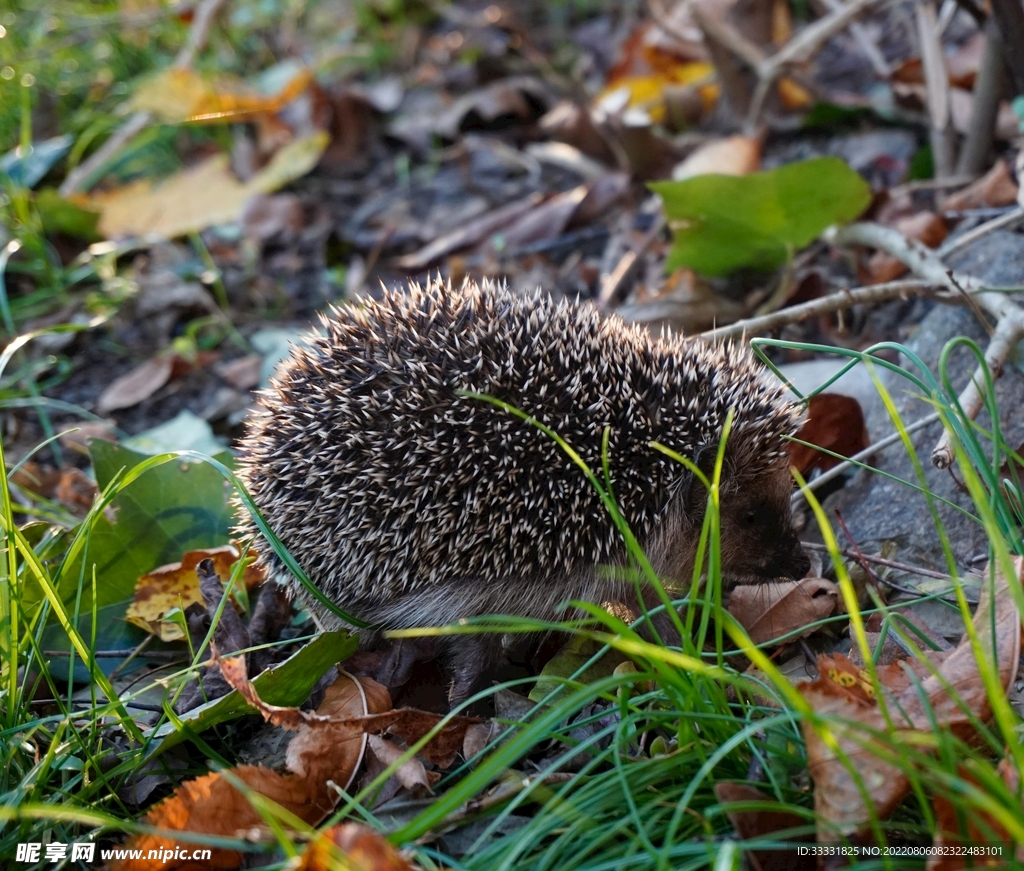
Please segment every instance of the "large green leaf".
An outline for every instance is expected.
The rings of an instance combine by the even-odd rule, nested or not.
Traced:
[[[73,609],[82,582],[79,629],[90,639],[93,607],[92,577],[95,570],[96,582],[95,604],[98,611],[96,644],[99,649],[119,649],[133,646],[145,637],[145,633],[123,620],[138,578],[156,567],[179,560],[185,551],[227,544],[232,514],[228,500],[229,486],[215,469],[203,463],[184,460],[152,468],[116,495],[111,510],[96,519],[85,555],[63,571],[58,589],[69,610]],[[98,486],[105,488],[121,469],[132,469],[148,456],[95,439],[90,446]],[[67,649],[68,640],[58,625],[47,629],[45,647]],[[30,580],[22,601],[28,606],[43,596]],[[118,663],[109,660],[102,663],[104,667]]]
[[[869,184],[838,157],[812,159],[741,177],[714,174],[698,176],[679,182],[655,182],[649,186],[663,198],[666,213],[676,239],[665,268],[687,266],[707,275],[723,275],[742,267],[771,269],[784,262],[789,251],[805,246],[829,226],[848,222],[859,216],[871,201]]]

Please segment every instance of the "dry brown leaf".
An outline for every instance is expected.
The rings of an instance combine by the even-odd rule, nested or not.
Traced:
[[[588,193],[588,185],[580,185],[573,189],[553,196],[523,214],[502,230],[502,243],[513,249],[538,241],[553,239],[561,235]]]
[[[538,205],[544,198],[538,193],[534,193],[524,198],[505,205],[475,219],[467,225],[453,230],[438,237],[418,251],[400,258],[398,264],[400,268],[414,272],[426,269],[445,256],[476,244],[486,239],[491,235],[502,230]]]
[[[126,374],[116,379],[105,388],[97,399],[96,410],[98,414],[105,415],[112,411],[131,407],[148,398],[170,381],[173,369],[172,355],[162,354],[139,365]]]
[[[807,827],[807,820],[803,817],[781,808],[777,810],[725,810],[740,840],[769,839],[787,830]],[[795,848],[780,850],[746,850],[745,854],[753,871],[814,871],[817,861],[815,857],[799,854]],[[771,805],[778,805],[775,800],[749,785],[720,780],[714,787],[716,797],[720,803],[761,802]],[[813,840],[813,836],[784,835],[780,838],[790,842]]]
[[[44,467],[34,461],[29,460],[23,463],[20,468],[10,473],[10,482],[27,491],[48,499],[54,496],[61,477],[61,470],[48,466]]]
[[[1016,202],[1018,194],[1018,186],[1013,180],[1006,162],[998,159],[991,170],[982,177],[956,193],[944,199],[942,205],[942,211],[966,210],[985,207],[998,207],[1010,205]]]
[[[88,454],[89,450],[88,442],[92,439],[99,439],[112,442],[116,441],[115,430],[116,423],[112,420],[105,420],[101,421],[85,421],[75,424],[73,429],[60,435],[59,440],[62,446],[81,454]]]
[[[66,467],[61,472],[56,491],[56,500],[76,515],[84,517],[92,505],[97,492],[97,484],[81,470],[74,467]]]
[[[219,577],[227,579],[241,554],[234,546],[228,545],[217,548],[194,550],[185,553],[180,562],[164,565],[138,578],[133,600],[126,613],[126,620],[166,641],[180,640],[184,636],[178,624],[164,621],[162,617],[175,608],[185,609],[195,603],[203,603],[196,568],[201,561],[208,558],[214,561],[214,570]],[[243,582],[248,590],[263,582],[265,572],[251,563],[244,569]]]
[[[88,207],[100,211],[99,232],[106,237],[157,235],[171,238],[218,224],[232,223],[237,220],[247,200],[258,193],[268,193],[305,174],[315,167],[328,143],[330,134],[319,131],[290,143],[279,150],[267,165],[248,182],[242,183],[230,172],[228,155],[217,155],[157,183],[144,179],[88,198]]]
[[[839,394],[823,393],[811,398],[808,407],[808,418],[795,437],[848,458],[869,446],[870,440],[866,429],[863,412],[858,401],[854,398]],[[827,470],[838,464],[841,460],[794,441],[789,444],[790,464],[806,477],[812,469]]]
[[[243,237],[258,248],[273,240],[283,241],[294,237],[302,230],[304,223],[304,212],[302,202],[297,195],[289,193],[278,194],[258,194],[251,197],[245,204],[239,217],[239,222]]]
[[[173,795],[159,804],[146,815],[146,824],[170,830],[233,837],[246,830],[264,825],[264,820],[240,791],[218,772],[183,783]],[[334,806],[329,792],[320,798],[323,804],[317,803],[306,783],[293,775],[282,775],[262,766],[242,765],[231,770],[232,776],[310,824],[317,824]],[[107,871],[205,871],[209,869],[232,869],[240,866],[244,853],[213,847],[211,859],[199,861],[168,859],[137,859],[113,860],[106,865]],[[143,857],[156,850],[156,855],[173,856],[178,847],[191,857],[192,846],[161,835],[143,834],[128,839],[124,849],[140,850]]]
[[[798,581],[738,586],[731,592],[728,610],[744,628],[755,645],[765,643],[826,618],[834,613],[839,599],[839,588],[832,582],[822,578],[805,578]]]
[[[276,112],[304,92],[313,80],[312,72],[304,68],[299,68],[275,95],[264,94],[253,88],[243,79],[232,76],[208,77],[190,68],[169,67],[160,72],[140,85],[129,102],[132,110],[152,113],[161,122],[171,124],[203,122],[216,123],[237,122]]]
[[[339,796],[328,781],[349,787],[362,759],[365,735],[331,723],[326,729],[301,723],[300,730],[289,745],[286,761],[290,773],[282,774],[261,766],[244,765],[232,769],[230,774],[256,792],[274,801],[310,825],[316,825],[334,808]],[[231,837],[264,824],[263,818],[228,778],[216,772],[182,784],[173,795],[153,808],[144,818],[148,825],[177,831],[212,834]],[[355,678],[344,672],[325,694],[325,698],[315,714],[306,716],[325,718],[345,717],[390,707],[390,698],[385,688],[366,678]],[[209,868],[226,869],[239,867],[243,854],[228,849],[214,849],[212,858],[201,863],[173,860],[141,865],[138,860],[115,861],[107,866],[108,871],[198,871]],[[168,836],[144,834],[130,838],[124,848],[144,851],[164,849],[160,855],[173,855],[178,843]],[[237,669],[240,662],[244,674],[244,657],[222,660]]]
[[[673,180],[681,180],[705,174],[721,174],[733,176],[741,176],[757,171],[760,167],[761,139],[736,135],[708,142],[698,148],[673,170],[672,175]]]
[[[351,868],[363,871],[415,871],[418,867],[409,863],[378,833],[364,825],[353,823],[346,823],[325,830],[307,848],[295,871],[335,871],[340,868]]]
[[[428,772],[421,760],[413,756],[400,764],[392,775],[397,778],[401,785],[415,797],[421,797],[431,793],[431,785],[440,778],[440,772]],[[406,750],[389,740],[376,735],[368,735],[368,748],[384,768],[393,765],[402,757]]]
[[[220,363],[214,366],[214,372],[232,387],[240,391],[252,389],[259,383],[263,358],[258,354],[252,354],[226,362]]]
[[[886,819],[911,790],[907,775],[870,752],[873,741],[866,730],[889,731],[866,674],[841,656],[823,660],[824,670],[818,680],[797,686],[816,712],[829,720],[830,737],[851,762],[850,769],[844,764],[831,743],[826,743],[808,720],[803,725],[811,776],[815,785],[815,810],[819,820],[819,839],[832,838],[837,830],[849,835],[864,827],[874,814],[867,808],[851,769],[861,778],[878,818]],[[960,708],[957,698],[983,723],[991,716],[991,708],[967,634],[939,667],[939,673],[891,694],[887,707],[897,732],[933,732],[935,722],[961,739],[970,740],[974,732],[970,717]],[[992,659],[994,648],[1000,668],[999,681],[1004,690],[1015,678],[1021,647],[1021,617],[1011,597],[1006,577],[997,571],[994,598],[985,585],[973,622],[982,649]],[[1024,574],[1024,557],[1014,557],[1015,584]]]
[[[937,247],[949,234],[944,220],[933,212],[923,211],[915,214],[902,216],[893,222],[894,228],[907,238],[921,242],[929,247]],[[909,270],[904,263],[891,255],[878,250],[868,259],[866,283],[872,284],[892,281],[905,274]]]
[[[936,795],[933,800],[937,831],[933,841],[934,852],[930,855],[926,867],[926,871],[959,871],[967,866],[968,855],[963,855],[955,848],[969,842],[978,845],[1011,844],[1014,840],[1004,826],[981,809],[972,808],[969,814],[958,814],[958,808],[944,796]],[[1019,795],[1020,782],[1019,773],[1011,758],[1007,756],[998,762],[997,771],[1010,791]],[[972,867],[1005,867],[1009,856],[971,856]],[[961,767],[957,776],[977,787],[981,786],[966,767]],[[1018,844],[1015,848],[1014,858],[1019,862],[1024,860],[1024,845]],[[961,834],[961,817],[966,825],[966,839]],[[1024,803],[1020,810],[1024,814]]]

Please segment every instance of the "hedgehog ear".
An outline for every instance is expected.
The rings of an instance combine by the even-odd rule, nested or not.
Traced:
[[[688,469],[681,483],[680,494],[688,515],[694,516],[706,500],[706,489],[698,476]],[[717,457],[717,445],[708,443],[696,447],[692,459],[694,464],[708,480],[712,478]]]

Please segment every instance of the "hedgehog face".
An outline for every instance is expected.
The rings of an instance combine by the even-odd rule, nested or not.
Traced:
[[[792,486],[788,470],[781,468],[773,472],[760,474],[756,480],[741,482],[722,495],[720,520],[723,581],[728,584],[745,583],[760,583],[781,578],[801,578],[809,567],[809,561],[803,552],[791,525],[790,497]]]

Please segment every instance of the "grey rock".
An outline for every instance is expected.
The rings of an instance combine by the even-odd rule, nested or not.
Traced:
[[[879,552],[882,541],[896,541],[899,550],[892,558],[944,572],[948,567],[926,496],[903,483],[880,474],[861,471],[851,484],[825,501],[826,512],[833,522],[838,508],[856,544],[866,552]],[[978,521],[969,516],[975,513],[971,499],[956,483],[963,476],[933,467],[929,456],[942,432],[941,424],[937,422],[910,435],[924,474],[926,489],[937,498],[933,501],[961,571],[984,565],[988,548],[986,533]],[[973,313],[964,307],[936,306],[923,320],[907,346],[935,374],[943,346],[954,336],[969,336],[985,349],[988,336]],[[996,382],[996,396],[1005,440],[1014,448],[1024,440],[1024,376],[1010,365]],[[886,386],[905,426],[933,412],[914,384],[896,373],[878,368],[881,382]],[[902,481],[920,484],[912,459],[901,443],[894,444],[875,457],[874,467]],[[878,441],[896,429],[878,394],[863,409],[872,441]],[[967,350],[959,347],[951,356],[949,370],[955,391],[962,390],[977,364]],[[990,258],[991,274],[977,259],[975,272],[995,284],[1005,282],[1007,262],[1005,257]],[[986,411],[977,418],[981,427],[990,428]],[[909,361],[904,357],[900,364],[910,369]],[[1016,275],[1024,276],[1024,261]]]

